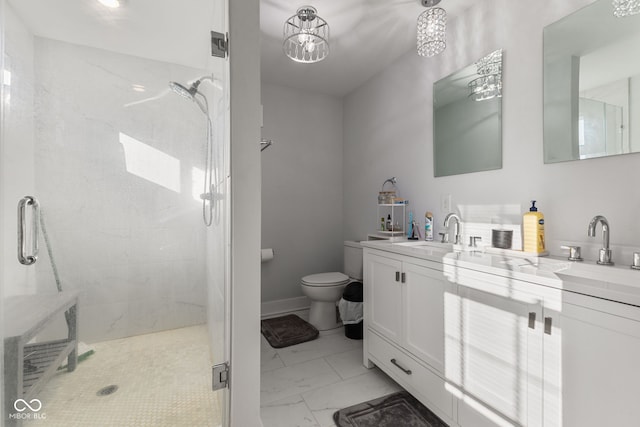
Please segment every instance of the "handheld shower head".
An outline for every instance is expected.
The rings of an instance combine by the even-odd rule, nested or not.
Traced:
[[[219,210],[216,199],[214,197],[216,193],[215,189],[218,184],[219,172],[219,162],[214,154],[214,136],[212,119],[209,113],[209,103],[206,95],[198,91],[198,88],[203,81],[208,80],[216,87],[215,83],[217,82],[212,75],[200,77],[188,86],[169,80],[168,85],[171,90],[181,96],[194,102],[206,117],[208,124],[207,130],[206,153],[204,177],[204,191],[202,197],[202,213],[204,222],[206,226],[210,226],[213,222],[215,217],[217,222],[219,217]]]

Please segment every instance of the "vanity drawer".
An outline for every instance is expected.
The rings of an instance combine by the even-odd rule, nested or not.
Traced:
[[[368,352],[373,362],[411,393],[437,415],[447,417],[450,421],[453,417],[453,397],[445,388],[445,381],[400,349],[375,333],[368,330]]]

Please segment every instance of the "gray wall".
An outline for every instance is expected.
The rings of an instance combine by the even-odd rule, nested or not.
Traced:
[[[343,180],[342,101],[334,97],[268,84],[262,84],[262,99],[264,119],[262,136],[275,142],[262,153],[262,248],[274,248],[275,257],[272,261],[262,264],[262,301],[273,301],[301,296],[300,278],[309,274],[332,271],[342,271]]]
[[[463,213],[463,220],[492,222],[496,216],[518,224],[531,199],[536,199],[546,219],[546,234],[549,250],[559,255],[559,241],[583,242],[583,256],[593,256],[601,240],[586,237],[586,227],[592,216],[603,213],[610,221],[612,245],[640,245],[640,229],[632,220],[640,207],[640,191],[634,186],[615,184],[633,182],[640,179],[639,154],[547,165],[543,163],[543,95],[542,31],[545,26],[592,2],[588,0],[543,1],[523,7],[522,3],[505,0],[486,0],[449,22],[447,51],[433,58],[420,58],[412,49],[392,65],[341,100],[320,96],[309,98],[301,91],[263,83],[264,127],[261,136],[274,140],[274,146],[262,152],[263,214],[262,247],[274,247],[276,254],[273,262],[262,264],[262,301],[272,301],[300,295],[298,279],[305,274],[341,269],[341,240],[363,240],[380,226],[376,208],[378,190],[387,177],[396,176],[399,195],[411,201],[408,207],[420,220],[427,209],[435,214],[435,235],[443,230],[442,222],[447,212],[441,209],[442,197],[452,195],[452,210]],[[434,82],[470,64],[494,49],[504,49],[503,142],[503,168],[498,170],[434,178],[433,163],[432,91]],[[326,117],[324,121],[313,119],[308,129],[303,123],[308,111],[319,105],[323,98]],[[314,168],[330,159],[337,165],[342,161],[342,177],[338,171],[326,174]],[[322,198],[336,196],[342,190],[343,210],[339,211],[340,202],[320,202]],[[340,228],[344,231],[340,238],[327,235]],[[330,123],[341,123],[344,131],[341,135]],[[337,152],[343,143],[342,160]],[[331,189],[331,196],[321,192]],[[317,250],[307,244],[312,240]]]
[[[633,183],[640,179],[639,155],[629,155],[547,165],[543,164],[543,103],[542,31],[544,26],[587,4],[589,0],[543,1],[525,4],[508,0],[482,1],[449,24],[447,51],[431,59],[421,58],[412,50],[360,88],[346,97],[344,104],[344,239],[362,239],[379,225],[376,215],[376,195],[384,179],[396,175],[401,196],[410,200],[412,208],[419,217],[427,209],[435,213],[436,233],[442,229],[441,195],[452,194],[454,209],[466,212],[499,210],[503,206],[519,206],[524,213],[530,199],[537,199],[541,211],[545,214],[547,241],[552,252],[560,252],[556,244],[560,240],[600,243],[600,239],[587,238],[587,225],[594,215],[603,213],[611,222],[611,244],[640,245],[640,229],[637,225],[637,213],[640,208],[640,190]],[[435,81],[473,62],[482,55],[500,48],[504,49],[503,142],[503,166],[501,170],[434,178],[432,152],[432,88]]]

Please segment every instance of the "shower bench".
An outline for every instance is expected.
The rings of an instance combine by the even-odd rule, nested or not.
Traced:
[[[73,371],[77,363],[77,314],[78,292],[66,291],[54,294],[39,294],[7,297],[4,302],[5,311],[4,318],[5,329],[4,342],[5,421],[7,426],[18,425],[20,420],[11,418],[11,414],[16,414],[19,410],[13,406],[17,399],[23,399],[28,403],[36,396],[46,382],[63,363],[67,357],[67,371]],[[36,335],[52,322],[55,316],[63,312],[67,312],[68,338],[43,342],[29,343]]]

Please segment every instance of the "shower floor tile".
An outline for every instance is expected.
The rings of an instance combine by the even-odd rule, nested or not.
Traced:
[[[99,427],[192,426],[215,427],[221,425],[222,409],[219,394],[211,391],[209,348],[206,325],[190,327],[96,343],[91,345],[95,353],[79,364],[75,372],[59,371],[46,385],[38,396],[43,406],[40,414],[46,414],[46,419],[24,422],[24,426],[65,426]],[[119,389],[110,395],[100,396],[96,394],[101,388],[116,384]]]

